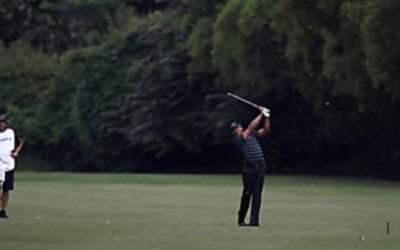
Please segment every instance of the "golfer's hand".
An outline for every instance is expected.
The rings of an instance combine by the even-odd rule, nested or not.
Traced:
[[[270,117],[270,110],[268,108],[261,106],[259,107],[260,113],[261,113],[266,117]]]

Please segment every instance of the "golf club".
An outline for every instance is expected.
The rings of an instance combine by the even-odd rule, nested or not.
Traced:
[[[256,104],[241,97],[236,95],[229,92],[228,91],[227,95],[234,98],[251,106],[258,109],[262,106]],[[264,115],[264,116],[269,117],[270,115],[270,110],[264,107],[263,106],[263,111],[262,111]]]

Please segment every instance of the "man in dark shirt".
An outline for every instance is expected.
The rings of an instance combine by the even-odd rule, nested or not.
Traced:
[[[259,143],[258,143],[257,138],[263,137],[270,132],[270,123],[269,112],[265,119],[264,125],[261,129],[257,130],[256,129],[262,119],[264,107],[260,107],[260,114],[250,123],[248,127],[244,130],[240,123],[234,121],[230,126],[235,137],[234,140],[244,160],[244,164],[242,177],[243,185],[243,190],[241,198],[240,207],[238,214],[238,222],[239,226],[259,226],[259,211],[261,206],[262,188],[263,190],[265,172],[267,167],[263,153]],[[251,210],[250,224],[245,224],[245,219],[250,203],[250,199],[252,203]]]

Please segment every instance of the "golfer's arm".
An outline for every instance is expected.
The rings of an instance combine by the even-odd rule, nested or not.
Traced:
[[[244,131],[242,135],[243,135],[243,136],[246,141],[251,134],[256,128],[259,124],[262,118],[263,114],[261,112],[249,125],[245,131]]]
[[[271,118],[267,117],[265,119],[263,128],[262,128],[258,130],[258,134],[260,137],[264,137],[265,136],[269,133],[270,133],[270,119]]]

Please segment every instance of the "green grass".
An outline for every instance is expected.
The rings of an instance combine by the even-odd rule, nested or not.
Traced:
[[[239,175],[154,175],[98,174],[36,173],[17,173],[16,182],[16,191],[12,193],[9,209],[10,220],[0,220],[0,247],[7,250],[36,249],[44,250],[63,249],[112,249],[157,250],[203,249],[210,250],[227,249],[231,250],[286,249],[328,250],[333,249],[397,249],[400,245],[400,183],[391,182],[336,178],[306,177],[267,177],[265,185],[261,224],[261,228],[240,228],[236,226],[236,215],[241,188],[241,180]],[[391,234],[386,234],[386,224],[390,220]]]

